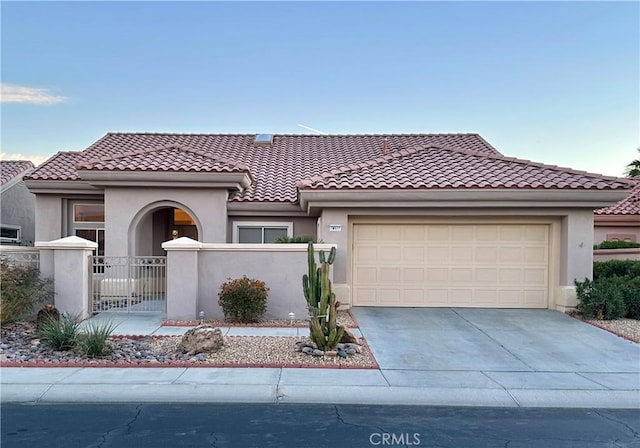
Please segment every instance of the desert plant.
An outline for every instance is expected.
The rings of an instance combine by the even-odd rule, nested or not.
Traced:
[[[2,278],[0,284],[0,324],[4,324],[15,321],[31,313],[37,304],[53,300],[53,284],[51,279],[41,279],[38,268],[31,266],[25,266],[11,263],[3,257],[0,257],[0,270],[2,274]]]
[[[79,344],[84,354],[91,358],[104,356],[111,352],[111,348],[107,341],[109,337],[118,325],[110,321],[100,322],[88,321],[83,333],[79,336]]]
[[[328,259],[323,251],[319,252],[320,267],[316,265],[315,252],[313,243],[309,242],[308,247],[308,274],[303,274],[303,290],[310,316],[310,339],[317,345],[320,350],[333,350],[340,341],[344,333],[344,327],[336,323],[338,303],[332,289],[329,274],[330,265],[334,262],[336,253],[335,247],[331,248]]]
[[[78,341],[78,337],[80,330],[80,320],[78,315],[73,314],[63,313],[59,319],[52,315],[48,316],[36,332],[36,336],[49,348],[53,350],[62,351],[70,350],[75,347]]]
[[[245,323],[258,322],[266,311],[268,294],[269,289],[263,281],[249,278],[244,275],[241,279],[230,279],[221,285],[219,293],[219,299],[218,304],[222,307],[225,319]]]
[[[619,318],[625,316],[626,312],[624,297],[620,287],[620,277],[614,277],[593,281],[586,279],[582,282],[575,281],[578,304],[577,308],[586,319],[601,319],[610,320]]]

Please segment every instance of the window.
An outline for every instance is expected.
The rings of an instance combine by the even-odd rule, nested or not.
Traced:
[[[94,255],[104,256],[105,238],[104,224],[105,216],[104,203],[84,203],[74,203],[70,212],[73,223],[70,234],[77,236],[90,241],[96,242],[98,246],[97,250],[94,250]]]
[[[93,252],[99,256],[104,256],[104,229],[75,229],[75,235],[84,239],[98,243],[97,253]]]
[[[2,225],[0,228],[0,242],[5,243],[19,244],[21,241],[21,226]]]
[[[178,208],[174,208],[174,225],[195,225],[194,221],[188,213],[183,210]]]
[[[289,237],[293,236],[293,223],[289,222],[233,222],[233,243],[252,243],[257,244],[270,243],[274,243],[277,238],[282,237]]]
[[[104,222],[105,215],[104,212],[104,204],[74,204],[74,222]]]

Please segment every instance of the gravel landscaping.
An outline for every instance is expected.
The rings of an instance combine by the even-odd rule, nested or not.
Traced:
[[[179,350],[180,336],[154,337],[111,337],[108,342],[112,350],[107,356],[99,358],[87,358],[77,349],[66,351],[50,351],[34,335],[35,325],[31,323],[6,324],[1,331],[0,354],[0,365],[5,366],[40,366],[151,367],[221,367],[283,367],[348,368],[377,368],[377,364],[364,340],[360,338],[361,352],[344,358],[324,356],[317,357],[294,351],[295,343],[299,341],[309,342],[307,338],[260,336],[228,336],[224,338],[224,347],[217,352],[204,354],[188,355]]]
[[[584,320],[585,322],[608,331],[630,341],[640,343],[640,321],[638,320],[622,318],[622,319],[606,321],[607,320]]]

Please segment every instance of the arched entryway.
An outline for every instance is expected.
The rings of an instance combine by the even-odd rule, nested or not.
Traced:
[[[137,214],[132,223],[129,234],[129,248],[130,254],[138,256],[155,256],[166,255],[162,247],[162,243],[180,237],[187,237],[197,241],[202,231],[201,226],[195,214],[184,205],[168,201],[164,201],[159,203],[151,204]]]

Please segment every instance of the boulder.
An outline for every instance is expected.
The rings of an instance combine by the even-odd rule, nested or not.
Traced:
[[[344,329],[344,333],[340,341],[342,343],[346,343],[359,344],[359,340],[350,330],[345,327]]]
[[[185,353],[192,355],[200,353],[206,353],[218,351],[224,344],[224,341],[222,333],[220,329],[208,324],[202,324],[187,331],[182,338],[180,345],[180,349]]]

